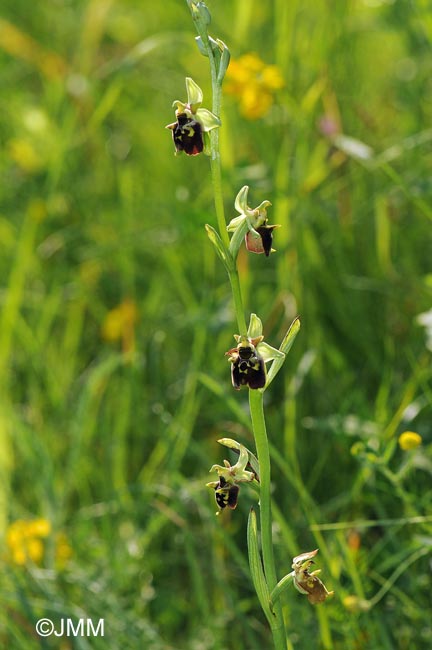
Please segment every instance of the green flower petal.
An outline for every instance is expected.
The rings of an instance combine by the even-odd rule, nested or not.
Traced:
[[[221,126],[221,121],[217,116],[207,109],[203,108],[199,108],[194,112],[191,105],[192,112],[195,114],[195,119],[200,123],[204,131],[206,132]]]

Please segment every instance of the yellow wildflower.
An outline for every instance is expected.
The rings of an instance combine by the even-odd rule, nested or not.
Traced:
[[[122,341],[124,352],[130,352],[134,350],[135,344],[135,327],[138,317],[138,311],[135,303],[131,299],[126,299],[116,307],[109,311],[102,326],[102,337],[107,341],[113,342],[118,340]]]
[[[406,431],[400,435],[398,440],[400,448],[405,451],[412,450],[416,448],[422,443],[422,439],[420,435],[416,432]]]
[[[6,534],[6,541],[12,561],[16,564],[23,565],[29,561],[38,564],[43,560],[44,547],[42,539],[48,537],[51,531],[51,523],[45,519],[40,518],[33,520],[17,520],[10,525]]]
[[[51,525],[49,521],[43,518],[39,518],[28,522],[26,522],[27,526],[27,536],[34,536],[38,537],[45,538],[49,536],[51,532]]]
[[[225,92],[238,98],[242,115],[251,120],[258,119],[266,114],[274,102],[274,93],[285,85],[280,69],[275,65],[267,65],[254,53],[248,53],[235,60],[231,60],[230,65],[227,71]]]
[[[36,564],[41,564],[44,557],[45,546],[44,541],[52,534],[52,527],[50,522],[46,519],[42,518],[30,520],[19,519],[10,524],[6,533],[6,543],[10,560],[15,564],[20,566],[24,566],[30,562]],[[60,531],[55,538],[55,557],[58,568],[62,568],[73,553],[64,533]]]

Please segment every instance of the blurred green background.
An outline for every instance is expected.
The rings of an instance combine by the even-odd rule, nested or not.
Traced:
[[[251,446],[246,392],[233,392],[225,353],[233,344],[236,331],[227,278],[204,231],[204,223],[215,224],[208,158],[175,156],[171,135],[163,127],[174,120],[172,101],[185,99],[184,77],[189,75],[204,89],[204,106],[211,107],[208,61],[198,53],[186,1],[47,0],[30,4],[24,0],[3,0],[0,15],[0,268],[0,495],[1,571],[0,646],[8,649],[255,650],[271,647],[271,639],[249,578],[245,538],[247,514],[256,497],[244,486],[237,510],[215,517],[214,495],[205,486],[210,466],[228,455],[215,441],[226,435]],[[270,199],[269,222],[283,225],[274,233],[276,253],[268,258],[240,251],[239,264],[246,308],[262,317],[267,342],[277,347],[294,316],[301,314],[302,328],[287,362],[267,394],[266,410],[273,457],[276,556],[281,577],[291,570],[291,557],[319,546],[318,568],[335,597],[315,609],[293,589],[284,600],[291,648],[425,650],[432,646],[430,569],[432,444],[431,435],[431,319],[416,317],[432,308],[432,256],[432,10],[427,0],[271,0],[208,0],[213,17],[210,33],[228,43],[232,56],[221,129],[226,217],[234,217],[234,196],[247,183],[251,206]],[[38,637],[33,626],[38,618],[105,619],[105,638]],[[423,443],[414,449],[402,449],[405,430],[420,434]]]

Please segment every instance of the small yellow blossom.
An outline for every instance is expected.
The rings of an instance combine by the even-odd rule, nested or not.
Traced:
[[[239,98],[241,114],[251,120],[259,119],[266,114],[274,102],[274,93],[285,85],[280,69],[275,65],[268,65],[263,62],[256,53],[248,53],[235,60],[231,60],[230,65],[227,71],[225,89],[226,93]]]
[[[28,536],[34,536],[38,537],[45,538],[49,536],[51,532],[51,525],[49,521],[42,518],[40,518],[27,522],[27,532]]]
[[[412,450],[416,448],[422,443],[422,439],[420,435],[416,432],[406,431],[400,435],[398,440],[400,448],[405,451]]]
[[[30,520],[19,519],[10,524],[6,533],[6,542],[9,557],[12,563],[20,566],[24,566],[29,563],[41,564],[44,558],[45,546],[45,540],[52,534],[52,528],[51,524],[47,519],[41,518]],[[55,538],[55,557],[57,568],[63,568],[65,564],[72,554],[72,550],[64,533],[60,531]]]
[[[102,326],[102,337],[107,341],[113,342],[118,340],[122,341],[124,352],[130,352],[134,350],[135,344],[135,327],[138,317],[138,311],[135,303],[129,299],[125,299],[121,304],[109,311]]]
[[[10,525],[6,534],[6,541],[12,561],[16,564],[23,565],[30,561],[38,565],[43,559],[44,548],[43,539],[49,536],[51,529],[51,523],[45,519],[40,518],[28,521],[26,520],[17,520]]]

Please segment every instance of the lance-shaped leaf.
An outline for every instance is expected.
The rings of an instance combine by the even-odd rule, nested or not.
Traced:
[[[297,317],[292,323],[281,344],[279,350],[283,353],[282,357],[275,358],[268,372],[266,386],[267,389],[281,368],[285,360],[286,356],[290,350],[299,331],[301,326],[300,319]]]
[[[254,586],[262,608],[270,624],[273,625],[274,621],[274,615],[271,610],[269,589],[266,581],[259,551],[256,514],[253,508],[251,508],[248,521],[247,532],[247,537],[249,560],[250,569]]]
[[[232,272],[234,266],[232,258],[229,252],[224,245],[218,233],[213,227],[207,224],[205,226],[208,237],[215,247],[216,251],[218,255],[222,261],[228,273]]]

